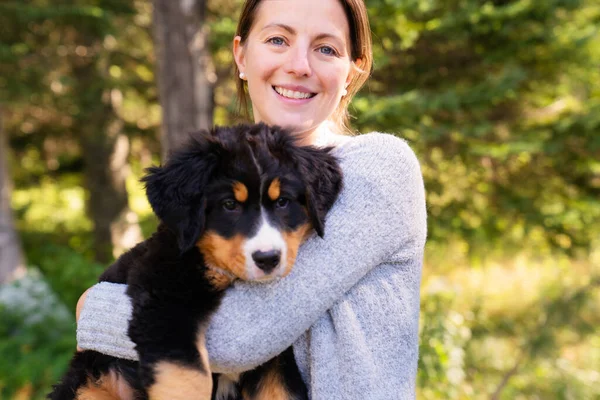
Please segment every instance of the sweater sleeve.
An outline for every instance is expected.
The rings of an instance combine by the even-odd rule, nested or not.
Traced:
[[[356,137],[339,150],[344,179],[344,188],[338,200],[327,217],[324,238],[314,237],[301,246],[294,269],[288,277],[268,283],[236,282],[227,292],[220,307],[212,318],[207,334],[207,347],[213,372],[231,373],[249,370],[267,361],[287,348],[363,277],[376,266],[402,251],[411,254],[420,253],[426,237],[424,193],[422,178],[418,162],[413,152],[405,142],[390,135],[370,134]],[[99,284],[92,289],[84,305],[78,327],[78,343],[81,348],[94,349],[114,356],[134,359],[133,345],[127,336],[127,319],[114,317],[111,307],[99,306],[108,297],[114,305],[130,304],[122,285]]]
[[[131,360],[138,360],[135,344],[128,338],[128,323],[132,313],[132,307],[130,299],[126,293],[127,285],[106,282],[102,282],[92,287],[87,296],[83,306],[77,326],[77,339],[78,347],[82,349],[94,350],[108,355]]]

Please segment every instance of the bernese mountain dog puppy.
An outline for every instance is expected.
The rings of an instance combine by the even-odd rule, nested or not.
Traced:
[[[341,170],[331,150],[299,145],[290,133],[280,128],[259,124],[216,128],[191,134],[190,142],[171,156],[164,166],[150,168],[143,180],[150,205],[161,222],[152,236],[124,254],[101,275],[100,281],[128,284],[127,294],[131,297],[133,309],[128,331],[139,355],[139,362],[120,359],[89,350],[76,352],[63,379],[47,397],[53,400],[162,399],[216,399],[223,400],[246,399],[307,399],[307,393],[290,348],[279,356],[254,370],[235,377],[211,374],[205,344],[204,334],[211,315],[218,307],[226,288],[236,279],[263,281],[287,275],[293,266],[299,246],[313,231],[322,237],[325,217],[343,187]]]

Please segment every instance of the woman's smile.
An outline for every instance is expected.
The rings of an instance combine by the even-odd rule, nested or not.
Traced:
[[[302,86],[294,85],[273,85],[272,88],[279,98],[287,104],[307,104],[318,94]]]

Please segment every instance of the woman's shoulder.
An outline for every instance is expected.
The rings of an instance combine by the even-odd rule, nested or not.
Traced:
[[[396,171],[400,169],[420,170],[418,159],[415,153],[407,141],[391,134],[378,132],[371,132],[349,137],[340,144],[336,150],[336,154],[339,158],[344,170],[349,169],[355,169],[379,171]]]
[[[400,218],[404,221],[410,221],[411,231],[424,242],[426,235],[425,186],[419,162],[415,153],[407,141],[394,135],[376,132],[372,132],[352,137],[336,149],[344,177],[344,190],[341,196],[343,204],[351,204],[357,199],[368,199],[376,206],[368,211],[368,215],[373,219],[375,213],[390,221]]]

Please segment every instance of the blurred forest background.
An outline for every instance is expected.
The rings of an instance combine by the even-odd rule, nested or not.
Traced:
[[[374,36],[375,68],[371,81],[352,103],[353,125],[359,132],[386,131],[406,139],[419,156],[426,182],[429,218],[429,235],[422,283],[421,354],[418,382],[418,399],[600,399],[600,0],[367,0]],[[78,298],[116,254],[151,232],[156,225],[138,180],[184,132],[200,127],[237,122],[230,46],[241,0],[19,0],[0,3],[0,186],[0,399],[41,399],[62,373],[75,345],[74,309]]]

